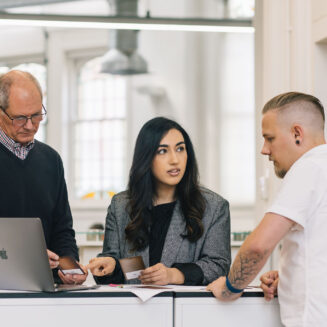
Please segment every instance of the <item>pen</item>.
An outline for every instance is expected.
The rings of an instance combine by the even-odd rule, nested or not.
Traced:
[[[258,285],[249,285],[245,288],[248,289],[252,289],[256,288],[260,289],[262,288]]]
[[[110,288],[111,287],[123,288],[123,285],[115,284],[109,284]]]

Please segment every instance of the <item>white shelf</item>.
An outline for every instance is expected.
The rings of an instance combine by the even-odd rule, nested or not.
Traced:
[[[77,246],[80,247],[101,247],[103,246],[103,242],[101,241],[86,241],[78,242],[77,240]]]
[[[241,247],[244,241],[231,241],[231,247]]]

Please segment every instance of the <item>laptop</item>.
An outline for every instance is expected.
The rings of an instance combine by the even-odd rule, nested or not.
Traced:
[[[99,287],[96,285],[90,286],[82,285],[58,285],[54,283],[52,271],[49,264],[45,239],[42,224],[40,218],[0,218],[0,289],[7,290],[37,291],[51,292],[85,290]]]

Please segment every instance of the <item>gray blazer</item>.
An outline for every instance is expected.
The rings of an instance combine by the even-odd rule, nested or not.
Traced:
[[[202,193],[206,201],[206,209],[202,220],[204,228],[203,236],[195,242],[190,242],[188,239],[181,236],[186,230],[186,224],[178,200],[175,206],[167,234],[162,253],[161,262],[169,268],[175,263],[195,263],[202,269],[204,276],[203,284],[207,284],[219,277],[227,274],[229,270],[231,261],[230,244],[230,222],[229,205],[227,201],[215,193],[205,188],[201,188]],[[117,259],[141,255],[147,268],[149,265],[149,249],[148,247],[141,251],[137,251],[131,252],[131,246],[125,237],[125,229],[130,220],[126,207],[128,203],[127,192],[125,191],[114,196],[108,209],[108,213],[106,219],[106,224],[103,251],[99,256],[111,256]],[[135,284],[135,280],[130,282]]]

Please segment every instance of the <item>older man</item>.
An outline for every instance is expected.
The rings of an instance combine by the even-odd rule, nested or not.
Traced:
[[[327,239],[326,235],[327,227],[327,147],[324,135],[324,110],[319,100],[310,95],[294,92],[290,92],[274,97],[263,107],[262,132],[264,139],[262,154],[267,155],[274,164],[276,175],[283,179],[281,188],[275,200],[258,226],[246,240],[240,249],[227,277],[223,277],[215,281],[207,287],[221,300],[233,300],[239,297],[246,286],[250,283],[260,270],[279,241],[283,239],[279,272],[269,272],[262,277],[264,291],[267,299],[272,298],[277,286],[279,277],[278,294],[282,321],[285,326],[325,326],[327,319],[327,288],[324,281],[327,275]]]
[[[42,94],[40,86],[36,79],[29,73],[20,71],[11,71],[0,77],[0,179],[1,183],[0,194],[0,217],[39,217],[43,225],[48,252],[49,261],[51,268],[57,268],[59,256],[71,256],[78,260],[78,252],[76,244],[74,231],[72,227],[72,218],[69,206],[62,162],[58,153],[48,146],[34,139],[40,123],[44,118],[46,111],[42,104]],[[58,275],[64,283],[82,283],[87,275],[63,275],[59,270]]]

